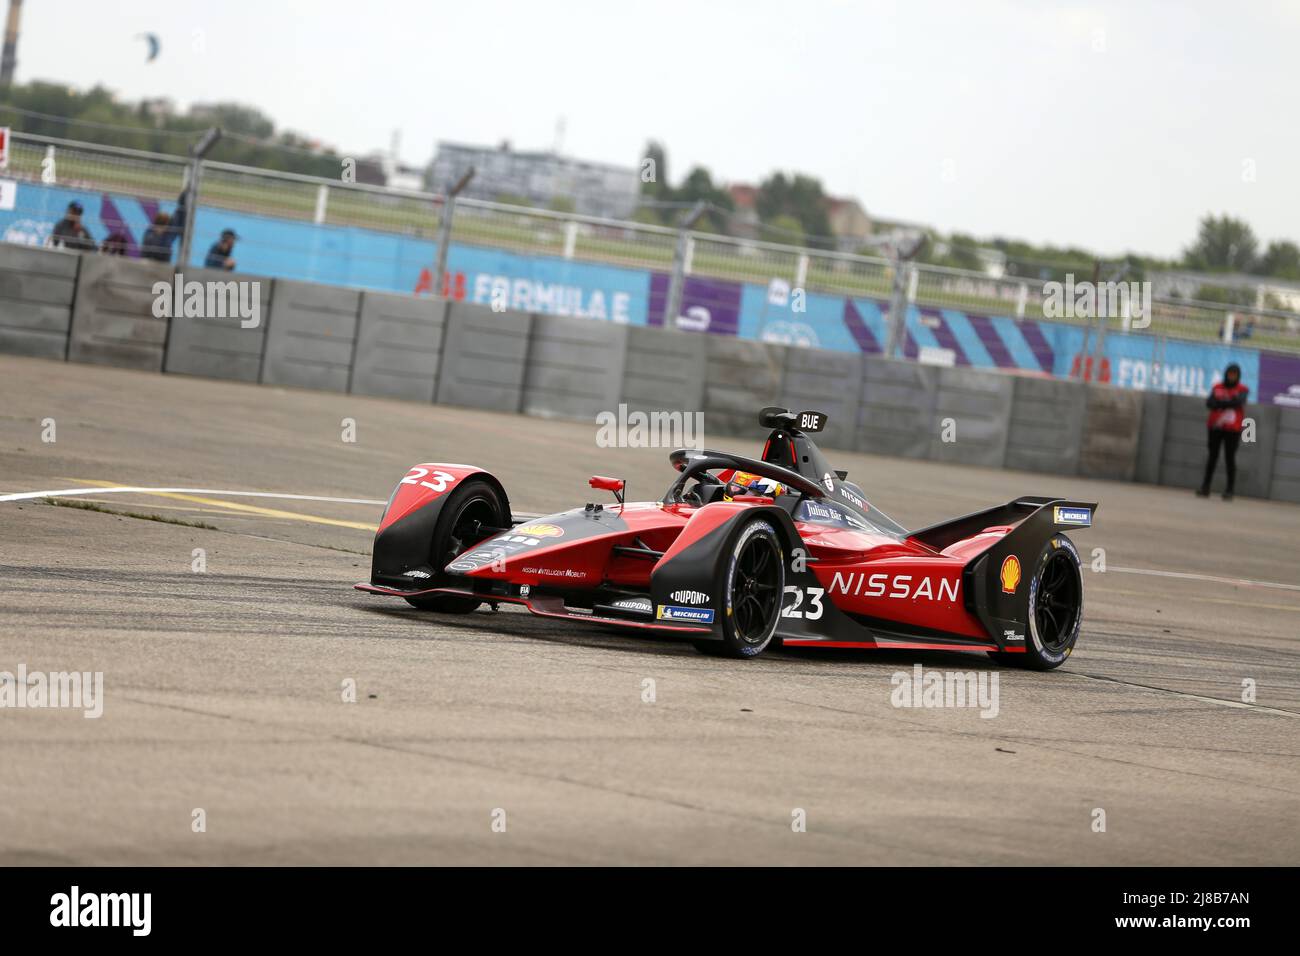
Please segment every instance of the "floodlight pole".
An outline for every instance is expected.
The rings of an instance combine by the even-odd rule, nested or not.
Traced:
[[[677,327],[677,319],[680,313],[686,267],[687,250],[690,239],[690,230],[708,210],[708,204],[699,200],[680,224],[669,288],[666,296],[662,318],[664,328],[673,329]]]
[[[188,180],[185,190],[187,215],[181,241],[180,253],[176,264],[179,269],[187,268],[190,258],[193,236],[197,215],[198,189],[203,157],[208,153],[221,137],[222,131],[215,127],[207,130],[198,142],[190,148],[191,161]]]
[[[887,332],[887,339],[883,353],[884,357],[893,358],[902,350],[905,336],[907,310],[910,303],[908,293],[910,278],[916,268],[913,261],[923,245],[924,236],[919,234],[910,238],[910,243],[906,237],[891,244],[890,255],[893,268],[893,276]]]
[[[445,197],[439,229],[438,248],[434,281],[434,292],[435,298],[439,293],[447,267],[448,255],[452,232],[452,222],[456,198],[469,184],[475,174],[475,168],[471,166],[448,191]],[[448,293],[452,285],[448,282]]]

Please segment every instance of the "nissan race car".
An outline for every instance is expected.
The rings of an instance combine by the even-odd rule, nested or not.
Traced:
[[[825,428],[825,414],[767,407],[758,419],[770,432],[759,460],[716,450],[677,449],[668,456],[678,475],[658,501],[625,503],[625,479],[596,476],[589,483],[615,499],[539,518],[513,518],[507,491],[494,475],[470,464],[417,464],[401,479],[389,501],[374,542],[371,581],[355,585],[360,590],[399,597],[419,609],[456,615],[508,601],[547,617],[653,630],[690,640],[703,653],[753,658],[771,646],[976,650],[1038,670],[1055,669],[1069,656],[1080,634],[1083,595],[1080,558],[1064,529],[1090,527],[1097,503],[1031,496],[910,532],[869,504],[861,488],[831,468],[809,436]]]

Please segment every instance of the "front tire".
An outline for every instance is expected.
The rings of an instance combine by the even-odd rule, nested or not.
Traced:
[[[499,494],[491,483],[481,478],[470,478],[459,485],[448,495],[436,523],[430,549],[430,566],[440,575],[447,564],[491,535],[492,531],[483,534],[481,527],[496,528],[509,527],[509,518]],[[418,609],[453,614],[466,614],[475,610],[484,602],[475,598],[437,594],[405,598],[408,604]]]
[[[784,554],[779,535],[771,522],[756,517],[741,527],[717,574],[716,585],[723,598],[721,623],[722,641],[698,641],[695,647],[706,654],[739,658],[753,658],[762,653],[772,642],[779,622],[784,593]]]
[[[1030,669],[1044,671],[1057,668],[1071,655],[1080,633],[1083,611],[1081,560],[1073,543],[1064,534],[1055,534],[1046,542],[1035,563],[1030,583],[1025,654],[994,654],[995,659]]]

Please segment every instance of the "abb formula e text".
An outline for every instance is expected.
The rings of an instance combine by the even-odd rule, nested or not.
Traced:
[[[592,477],[590,486],[612,492],[616,499],[534,519],[513,519],[506,489],[494,475],[473,465],[438,463],[415,465],[395,488],[374,542],[371,580],[360,590],[403,598],[418,609],[464,614],[485,603],[514,602],[545,616],[677,634],[707,653],[754,658],[776,642],[789,646],[981,650],[1037,670],[1056,668],[1069,656],[1080,633],[1083,598],[1079,555],[1064,530],[1090,527],[1097,504],[1028,495],[986,510],[910,532],[870,505],[859,487],[830,467],[810,437],[827,423],[825,414],[768,407],[758,417],[770,433],[758,459],[712,450],[677,449],[669,457],[678,474],[659,501],[624,503],[624,479]]]

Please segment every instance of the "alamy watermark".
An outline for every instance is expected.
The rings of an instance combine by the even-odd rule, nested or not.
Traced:
[[[20,664],[16,672],[0,671],[0,709],[81,709],[86,719],[98,719],[103,713],[103,672],[28,672],[26,664]]]
[[[911,672],[903,671],[894,672],[891,677],[891,704],[898,708],[979,708],[981,718],[995,718],[999,712],[999,674],[985,671],[954,672],[950,671],[926,670],[917,663]]]
[[[1043,311],[1046,318],[1118,318],[1125,320],[1127,329],[1145,329],[1151,325],[1152,287],[1150,282],[1108,282],[1076,281],[1071,272],[1064,283],[1053,281],[1045,283],[1043,289],[1044,296]]]
[[[178,272],[172,282],[160,281],[153,284],[152,291],[155,297],[152,310],[154,316],[158,318],[184,317],[209,319],[224,318],[239,318],[241,329],[257,328],[261,323],[260,280],[185,280],[183,274]]]
[[[602,411],[595,416],[598,427],[596,442],[599,448],[703,448],[704,412],[660,411],[647,412],[638,410],[629,412],[627,404],[619,404],[617,411]]]

